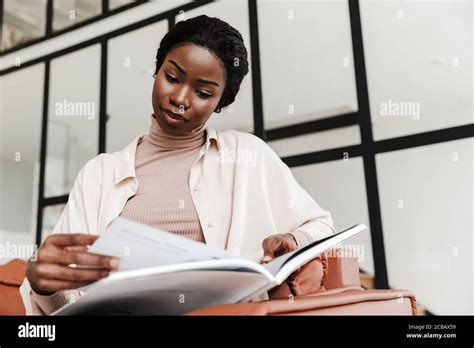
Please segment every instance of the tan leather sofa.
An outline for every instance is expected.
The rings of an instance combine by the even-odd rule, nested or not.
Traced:
[[[15,259],[4,265],[0,265],[0,315],[25,315],[25,309],[19,292],[19,288],[21,285],[25,276],[26,268],[26,262],[19,259]]]
[[[414,294],[407,290],[366,290],[360,286],[359,266],[357,257],[347,249],[339,248],[330,250],[326,255],[326,260],[313,260],[302,268],[299,272],[298,279],[288,281],[269,293],[270,300],[258,302],[214,306],[190,312],[186,315],[410,315],[417,315],[417,309],[416,300]],[[324,264],[326,273],[322,276],[322,264]]]
[[[366,290],[361,287],[359,275],[359,265],[356,257],[342,249],[332,249],[323,260],[314,260],[298,271],[298,275],[270,292],[270,300],[265,301],[226,305],[220,305],[192,311],[187,315],[416,315],[417,310],[415,297],[409,290]],[[22,260],[16,259],[0,266],[0,315],[25,315],[25,310],[19,292],[19,288],[25,276],[26,262]]]

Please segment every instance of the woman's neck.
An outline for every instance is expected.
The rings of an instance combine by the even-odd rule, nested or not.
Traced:
[[[159,123],[156,119],[154,114],[152,114],[151,119],[151,125],[149,133],[147,139],[153,144],[161,148],[172,150],[177,149],[193,148],[202,146],[206,140],[206,131],[204,125],[203,125],[198,128],[184,134],[180,135],[173,135],[168,133],[160,127]]]

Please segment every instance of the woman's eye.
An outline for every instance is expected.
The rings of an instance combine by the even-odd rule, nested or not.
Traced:
[[[206,99],[212,96],[211,94],[208,94],[201,91],[197,91],[198,96],[202,98],[202,99]]]
[[[169,74],[166,74],[166,77],[169,82],[174,83],[178,82],[178,80],[173,76]]]

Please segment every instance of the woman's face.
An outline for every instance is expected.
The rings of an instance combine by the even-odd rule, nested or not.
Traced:
[[[161,128],[169,134],[178,135],[183,134],[197,128],[206,123],[218,104],[225,87],[225,71],[222,62],[214,56],[205,48],[191,44],[186,44],[176,48],[169,52],[155,77],[152,96],[152,102],[155,116]]]

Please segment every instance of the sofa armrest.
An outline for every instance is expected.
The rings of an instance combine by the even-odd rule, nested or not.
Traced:
[[[366,290],[354,286],[350,286],[346,288],[340,288],[309,295],[296,297],[291,301],[287,299],[277,299],[253,303],[225,304],[194,310],[187,313],[184,315],[217,315],[221,316],[226,315],[238,316],[259,315],[417,315],[417,309],[416,300],[414,294],[407,290]]]
[[[358,258],[354,251],[348,248],[341,247],[331,249],[319,257],[309,262],[288,278],[286,282],[268,292],[269,299],[287,298],[292,295],[297,296],[328,290],[353,286],[357,287],[361,286],[360,280]]]
[[[22,299],[20,295],[19,288],[21,285],[25,276],[26,270],[26,261],[19,259],[15,259],[3,265],[0,265],[0,298],[2,299],[0,302],[0,315],[25,315],[25,310]]]
[[[326,290],[340,288],[350,286],[355,286],[360,287],[361,285],[360,281],[358,257],[355,252],[347,248],[342,247],[340,248],[335,248],[331,249],[326,253],[328,262],[328,270],[327,277],[325,277],[323,284]]]

